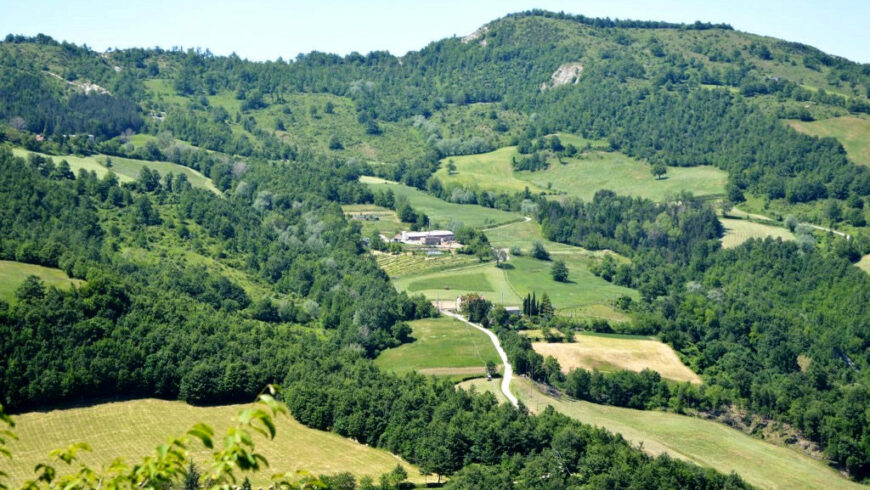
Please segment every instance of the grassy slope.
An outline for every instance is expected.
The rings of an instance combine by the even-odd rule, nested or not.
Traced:
[[[346,216],[361,221],[363,236],[369,237],[373,231],[389,236],[393,236],[405,229],[407,225],[403,225],[394,211],[389,209],[378,206],[366,204],[358,204],[356,205],[343,205],[342,208]]]
[[[734,471],[749,482],[762,488],[801,488],[814,489],[865,488],[843,478],[825,464],[794,450],[762,441],[719,423],[665,412],[636,410],[593,404],[564,397],[558,399],[541,393],[526,379],[515,379],[511,389],[532,412],[539,412],[550,404],[558,411],[580,421],[602,427],[613,432],[620,433],[633,444],[642,444],[645,451],[654,455],[666,453],[673,457],[689,461],[727,473]],[[485,389],[489,385],[482,385],[477,389]]]
[[[477,378],[464,381],[457,384],[457,387],[469,391],[474,390],[478,393],[492,393],[500,403],[506,403],[507,399],[499,387],[501,383],[497,380],[488,380],[484,378]]]
[[[73,172],[77,173],[79,169],[95,172],[99,177],[113,171],[123,183],[135,180],[144,166],[159,172],[162,176],[168,173],[185,174],[191,185],[218,193],[219,192],[210,180],[195,170],[171,162],[155,161],[147,161],[123,158],[114,156],[94,155],[84,157],[73,155],[55,156],[36,153],[42,156],[52,158],[57,164],[62,160],[67,160]],[[26,157],[28,153],[35,153],[14,147],[13,152],[16,156]],[[107,168],[104,164],[106,158],[110,158],[112,163],[111,168]]]
[[[4,469],[8,468],[13,482],[20,482],[33,476],[32,469],[37,463],[48,460],[49,451],[78,442],[89,442],[94,452],[79,452],[85,463],[105,467],[116,457],[126,458],[128,462],[151,453],[155,447],[170,437],[182,434],[197,422],[207,423],[215,429],[217,445],[236,414],[246,405],[194,407],[181,402],[146,399],[133,401],[115,402],[80,408],[27,413],[14,417],[19,440],[9,444],[14,456],[13,464],[4,463]],[[268,476],[275,472],[304,469],[315,474],[328,474],[349,471],[359,476],[368,475],[375,477],[394,468],[400,459],[390,453],[359,444],[334,434],[307,428],[284,414],[277,418],[277,437],[271,441],[259,437],[255,439],[257,450],[270,462],[270,468],[252,478],[254,485],[265,484]],[[199,443],[190,446],[195,460],[202,464],[208,456]],[[406,463],[402,463],[414,481],[424,481],[417,469]]]
[[[436,272],[423,272],[419,274],[410,274],[394,280],[397,289],[422,294],[431,300],[454,300],[458,296],[470,293],[479,293],[495,303],[501,303],[503,298],[504,303],[508,305],[516,305],[521,303],[521,298],[509,284],[505,269],[497,268],[494,262],[468,264],[467,265]]]
[[[766,238],[764,237],[780,238],[784,240],[795,240],[794,234],[785,228],[758,223],[742,219],[737,219],[721,218],[721,222],[725,228],[725,234],[721,241],[724,248],[733,248],[752,238]]]
[[[869,274],[870,274],[870,255],[865,255],[856,265],[863,270]]]
[[[488,190],[512,193],[523,191],[526,187],[533,192],[543,192],[549,189],[589,201],[597,190],[609,189],[621,194],[635,195],[660,201],[683,190],[691,191],[694,195],[723,195],[727,176],[726,172],[707,166],[685,168],[669,167],[666,179],[657,180],[651,175],[649,166],[620,153],[593,151],[576,158],[566,158],[563,165],[551,158],[549,169],[536,172],[514,172],[511,165],[511,158],[517,154],[515,147],[504,147],[489,153],[449,158],[444,160],[435,175],[445,184],[456,183],[467,186],[477,186]],[[456,173],[448,175],[446,162],[452,160],[456,166]],[[567,135],[559,135],[563,143],[574,140]]]
[[[490,361],[499,364],[500,360],[490,339],[483,333],[464,323],[448,317],[442,317],[433,319],[418,320],[410,323],[415,341],[384,352],[374,362],[381,368],[398,373],[404,373],[416,370],[421,373],[463,377],[485,374],[485,362]]]
[[[820,137],[834,137],[844,146],[850,159],[857,164],[870,167],[870,117],[844,116],[811,122],[805,122],[793,120],[787,121],[790,126],[801,132]]]
[[[0,260],[0,300],[10,302],[15,300],[15,291],[28,276],[34,275],[42,279],[46,286],[54,286],[63,289],[73,286],[78,287],[85,282],[78,279],[73,279],[61,270],[42,266],[11,261]]]
[[[397,183],[390,183],[381,179],[362,177],[361,181],[369,185],[372,190],[392,190],[395,196],[405,196],[413,207],[429,216],[432,227],[445,227],[452,223],[460,223],[474,227],[489,226],[520,220],[520,216],[509,212],[473,205],[464,205],[447,202],[417,189]]]
[[[574,342],[558,343],[549,343],[537,342],[533,344],[534,350],[542,355],[555,357],[566,372],[574,368],[597,369],[603,371],[625,370],[640,371],[647,368],[656,371],[665,378],[680,382],[701,383],[701,378],[684,365],[671,347],[659,341],[643,337],[608,336],[599,334],[581,334],[576,336]]]

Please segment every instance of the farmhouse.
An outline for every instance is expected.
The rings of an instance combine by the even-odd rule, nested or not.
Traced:
[[[441,245],[454,242],[455,238],[453,232],[445,230],[432,230],[434,231],[414,232],[402,231],[400,241],[407,244],[430,245]]]

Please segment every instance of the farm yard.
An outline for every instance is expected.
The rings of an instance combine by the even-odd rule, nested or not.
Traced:
[[[161,176],[171,173],[178,174],[184,174],[193,187],[202,188],[216,193],[220,193],[210,179],[193,169],[170,162],[137,160],[113,156],[99,155],[82,156],[72,155],[55,156],[32,152],[18,148],[13,148],[13,154],[25,159],[29,153],[34,153],[43,157],[52,158],[57,165],[62,159],[68,162],[72,171],[76,173],[81,169],[95,172],[99,178],[110,172],[115,173],[121,182],[127,182],[134,181],[139,175],[142,168],[146,167],[152,170],[157,170]],[[107,158],[111,161],[111,166],[106,165]]]
[[[485,376],[485,367],[487,360],[500,365],[500,359],[492,343],[486,334],[464,323],[449,317],[441,317],[432,319],[419,320],[411,322],[413,342],[383,352],[374,362],[380,368],[400,374],[415,371],[422,374],[445,376],[457,381],[468,378]]]
[[[52,268],[19,262],[0,260],[0,300],[12,303],[15,299],[15,291],[25,280],[29,276],[33,275],[38,277],[42,280],[46,287],[53,286],[62,289],[67,289],[71,287],[79,287],[84,284],[84,281],[70,278],[66,273],[59,269]]]
[[[573,342],[550,343],[540,342],[533,343],[534,350],[544,356],[553,356],[565,372],[578,368],[603,371],[630,370],[638,372],[647,369],[658,372],[662,377],[673,381],[700,384],[702,379],[684,364],[670,346],[652,338],[632,336],[582,333],[576,335]]]
[[[232,419],[247,405],[233,405],[194,407],[181,402],[152,399],[143,400],[113,402],[84,407],[25,413],[14,417],[19,438],[8,445],[14,456],[14,463],[4,462],[3,469],[9,473],[13,483],[34,477],[33,469],[36,464],[48,461],[49,452],[79,442],[88,443],[93,450],[78,453],[83,462],[97,468],[108,466],[118,456],[130,462],[147,455],[169,438],[183,434],[196,423],[203,422],[215,429],[217,447]],[[269,470],[251,475],[254,487],[267,485],[269,474],[303,469],[315,475],[349,471],[358,476],[368,475],[375,478],[401,464],[414,482],[434,481],[434,477],[424,478],[418,469],[386,451],[369,447],[334,434],[307,428],[286,414],[275,418],[277,434],[273,440],[262,437],[255,438],[256,448],[269,462]],[[199,443],[190,445],[191,454],[201,467],[210,453]]]

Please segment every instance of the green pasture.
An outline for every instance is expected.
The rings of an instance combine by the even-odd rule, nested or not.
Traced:
[[[12,261],[0,260],[0,300],[10,302],[15,301],[15,291],[24,281],[28,277],[32,275],[38,277],[42,280],[46,287],[53,286],[62,289],[68,289],[72,287],[80,287],[85,281],[70,278],[65,272],[59,269]]]

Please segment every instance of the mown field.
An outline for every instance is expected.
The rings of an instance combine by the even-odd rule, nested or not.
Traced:
[[[15,301],[15,291],[24,281],[28,276],[33,275],[38,277],[43,281],[46,286],[53,286],[62,289],[81,286],[85,281],[70,278],[65,272],[59,269],[52,268],[19,262],[0,260],[0,300],[10,302]]]
[[[710,166],[688,167],[669,167],[664,179],[655,179],[651,174],[649,165],[617,152],[591,151],[574,158],[564,158],[560,164],[555,158],[551,159],[548,169],[535,172],[513,170],[511,162],[513,157],[517,155],[516,147],[505,147],[485,154],[451,157],[444,159],[435,175],[445,183],[456,183],[467,186],[475,186],[492,191],[513,193],[522,191],[526,188],[533,192],[553,192],[588,200],[599,190],[608,189],[620,194],[633,195],[661,201],[682,191],[689,191],[698,196],[723,195],[728,173]],[[456,168],[455,173],[448,173],[447,164],[451,160]],[[566,135],[559,135],[564,144],[572,139]]]
[[[643,411],[595,404],[563,397],[557,398],[542,393],[528,380],[515,378],[511,385],[513,393],[533,412],[537,413],[550,405],[559,412],[583,422],[601,427],[615,433],[619,433],[634,445],[642,445],[643,450],[653,455],[666,453],[674,458],[685,460],[726,473],[735,472],[752,484],[761,488],[780,489],[804,488],[809,489],[856,489],[865,487],[847,480],[825,464],[793,449],[779,446],[752,437],[723,424],[698,418],[656,411]],[[477,383],[477,390],[498,391],[497,385]]]
[[[783,240],[795,240],[795,235],[786,228],[759,223],[743,219],[719,218],[725,229],[725,234],[722,239],[722,246],[725,248],[733,248],[752,238],[780,238]]]
[[[870,118],[854,116],[843,116],[829,119],[807,122],[792,120],[787,121],[788,125],[801,132],[820,137],[833,137],[840,141],[847,152],[849,158],[857,164],[870,167]]]
[[[368,184],[373,191],[391,189],[396,196],[405,196],[415,210],[425,213],[429,217],[431,226],[443,228],[463,224],[474,227],[484,227],[493,226],[514,221],[518,221],[523,218],[517,214],[475,205],[464,205],[447,202],[417,189],[402,184],[394,183],[380,179],[365,176],[360,179],[363,183]]]
[[[408,227],[401,223],[395,211],[378,206],[367,204],[357,204],[355,205],[343,205],[342,208],[345,214],[348,218],[356,220],[361,224],[363,236],[368,237],[374,232],[390,237],[395,235]]]
[[[375,364],[383,369],[398,373],[416,371],[422,374],[445,376],[458,380],[485,375],[485,365],[488,360],[500,365],[500,359],[490,339],[482,332],[464,323],[449,317],[440,317],[432,319],[417,320],[409,323],[413,330],[414,341],[384,352],[375,360]]]
[[[49,451],[78,442],[87,442],[94,451],[78,453],[86,464],[104,468],[117,456],[130,462],[152,453],[156,447],[170,437],[184,434],[194,423],[205,422],[216,430],[215,443],[219,444],[232,419],[245,405],[194,407],[181,402],[150,399],[107,403],[88,407],[26,413],[14,417],[19,440],[10,442],[9,449],[15,454],[11,464],[4,461],[3,468],[9,472],[13,482],[20,483],[33,476],[32,470],[37,463],[46,462]],[[274,441],[259,437],[255,439],[257,451],[264,455],[270,464],[269,469],[252,477],[253,485],[264,485],[272,473],[303,469],[315,474],[330,474],[349,471],[358,476],[369,475],[375,478],[402,463],[413,481],[422,482],[426,480],[415,467],[401,461],[394,454],[357,443],[334,434],[305,427],[286,414],[276,418],[277,435]],[[190,448],[196,461],[201,465],[210,454],[196,442]]]
[[[36,153],[41,156],[51,158],[58,164],[61,160],[66,160],[75,174],[80,169],[94,172],[100,177],[110,172],[115,173],[120,181],[127,182],[135,180],[143,167],[158,171],[161,176],[169,173],[184,174],[192,186],[209,190],[216,193],[220,193],[211,181],[195,170],[174,163],[161,161],[146,161],[103,155],[78,156],[74,155],[65,155],[61,156],[47,155],[18,148],[14,148],[13,153],[17,156],[26,158],[28,153]],[[107,167],[105,163],[108,158],[111,162],[111,167]]]
[[[670,346],[654,339],[643,337],[582,333],[576,335],[573,342],[553,343],[537,342],[533,343],[534,350],[544,356],[552,356],[558,361],[564,372],[577,368],[605,371],[630,370],[638,372],[647,369],[655,370],[664,378],[679,382],[702,383],[701,378],[681,362],[678,356]]]

